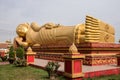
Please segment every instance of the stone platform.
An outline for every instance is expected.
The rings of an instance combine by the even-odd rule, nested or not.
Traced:
[[[112,65],[108,65],[94,66],[89,66],[83,65],[82,68],[83,66],[82,71],[84,74],[84,78],[89,78],[103,76],[115,74],[120,74],[120,67],[116,66],[116,64]],[[40,68],[44,68],[49,60],[39,59],[36,58],[34,63],[29,65]],[[59,62],[60,66],[61,65],[59,69],[60,72],[63,73],[64,73],[64,62]]]
[[[84,65],[95,66],[103,65],[116,64],[117,62],[117,60],[116,55],[119,54],[120,54],[120,44],[112,43],[99,43],[91,42],[93,43],[88,42],[90,43],[82,43],[76,44],[76,46],[80,54],[84,54],[85,56],[85,60],[84,58],[83,63]],[[68,54],[69,53],[69,49],[70,45],[49,45],[45,46],[45,45],[43,46],[36,46],[32,47],[33,49],[33,51],[37,52],[38,58],[46,59],[49,60],[47,59],[51,60],[64,61],[64,57],[63,59],[64,54]]]

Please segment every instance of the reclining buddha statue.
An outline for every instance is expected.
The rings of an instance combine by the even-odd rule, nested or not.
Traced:
[[[16,33],[18,34],[18,37],[15,37],[15,42],[16,40],[17,44],[25,46],[31,46],[35,44],[45,45],[56,44],[56,45],[59,44],[70,44],[74,43],[77,44],[85,42],[93,42],[108,43],[112,43],[114,42],[114,38],[115,32],[113,27],[108,24],[103,22],[100,20],[90,16],[86,16],[86,20],[84,24],[78,24],[74,26],[66,26],[58,24],[51,23],[47,23],[41,26],[40,27],[37,23],[33,22],[30,24],[27,23],[21,24],[20,23],[16,29]]]

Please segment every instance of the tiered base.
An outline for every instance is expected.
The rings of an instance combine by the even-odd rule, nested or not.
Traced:
[[[85,56],[85,58],[83,62],[84,65],[95,66],[99,65],[103,65],[116,64],[117,63],[116,54],[119,54],[120,52],[120,44],[110,43],[79,43],[81,44],[76,44],[77,47],[80,54],[84,54]],[[36,53],[37,51],[37,58],[40,58],[50,60],[64,61],[64,57],[63,59],[64,54],[68,54],[69,53],[69,49],[70,45],[51,45],[45,46],[45,45],[43,46],[39,46],[35,47],[37,46],[33,47],[33,49]]]

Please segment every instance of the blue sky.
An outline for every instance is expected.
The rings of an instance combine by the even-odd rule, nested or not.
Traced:
[[[102,20],[110,24],[115,28],[116,32],[115,36],[116,38],[116,43],[120,37],[120,16],[120,0],[0,0],[0,41],[11,40],[16,36],[16,34],[15,30],[18,24],[27,22],[29,23],[33,22],[37,22],[40,25],[42,25],[48,22],[53,22],[57,24],[68,25],[74,25],[82,23],[84,23],[86,14],[87,15],[90,15]]]

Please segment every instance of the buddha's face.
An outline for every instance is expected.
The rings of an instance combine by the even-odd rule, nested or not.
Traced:
[[[18,25],[18,27],[16,29],[16,33],[21,37],[25,37],[28,30],[29,24],[22,24]]]

